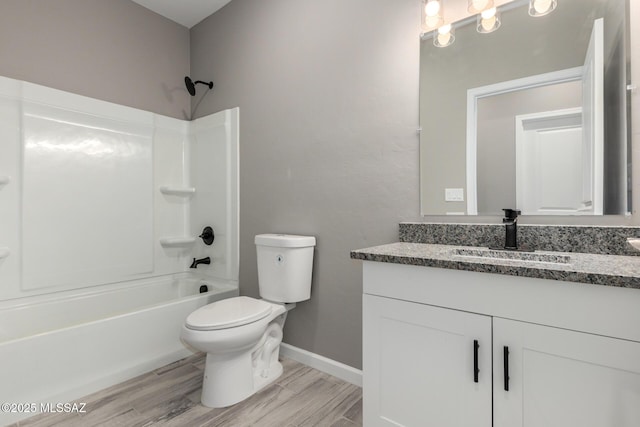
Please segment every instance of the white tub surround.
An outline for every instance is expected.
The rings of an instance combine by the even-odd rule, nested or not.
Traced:
[[[188,122],[7,78],[0,77],[0,239],[0,301],[108,284],[187,271],[192,258],[212,257],[211,265],[197,267],[214,278],[237,280],[238,256],[238,109],[228,110]],[[217,237],[214,245],[206,246],[197,238],[205,226],[212,226]]]
[[[238,108],[231,109],[189,122],[11,79],[0,77],[0,400],[4,402],[49,402],[77,398],[189,354],[178,336],[187,314],[208,302],[238,294]],[[206,225],[212,227],[216,235],[212,245],[206,245],[200,237]],[[211,258],[211,263],[190,270],[192,258]],[[201,281],[208,282],[211,292],[197,296]],[[15,421],[14,414],[0,414],[0,424]]]

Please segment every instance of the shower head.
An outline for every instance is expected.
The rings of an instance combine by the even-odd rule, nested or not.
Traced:
[[[191,96],[195,96],[196,93],[195,84],[202,84],[207,85],[211,90],[213,87],[213,82],[195,81],[194,83],[192,80],[189,76],[185,76],[185,84],[188,91]]]

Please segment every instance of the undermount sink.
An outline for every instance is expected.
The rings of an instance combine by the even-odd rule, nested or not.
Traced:
[[[570,261],[570,255],[533,252],[523,252],[503,250],[484,248],[458,248],[454,250],[454,255],[463,257],[491,259],[508,260],[523,262],[541,263],[568,264]]]

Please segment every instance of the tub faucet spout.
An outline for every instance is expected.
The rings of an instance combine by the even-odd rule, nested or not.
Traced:
[[[211,262],[210,256],[205,258],[199,259],[193,258],[193,261],[189,268],[195,268],[200,264],[210,264]]]

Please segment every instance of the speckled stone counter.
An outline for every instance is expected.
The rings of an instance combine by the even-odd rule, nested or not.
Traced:
[[[519,244],[533,250],[568,252],[576,252],[596,254],[639,256],[640,252],[635,250],[625,242],[628,237],[640,237],[640,227],[626,226],[590,226],[526,225],[518,224],[518,238]],[[424,223],[405,222],[399,224],[399,242],[406,242],[452,245],[485,246],[500,247],[504,245],[505,233],[505,227],[501,224]]]
[[[458,255],[460,248],[477,249],[477,247],[401,242],[351,251],[351,258],[361,260],[443,268],[461,270],[575,282],[609,286],[640,289],[640,257],[634,256],[592,254],[570,252],[553,252],[553,255],[568,255],[568,262],[564,264],[558,263],[524,261],[509,259],[484,258]]]

